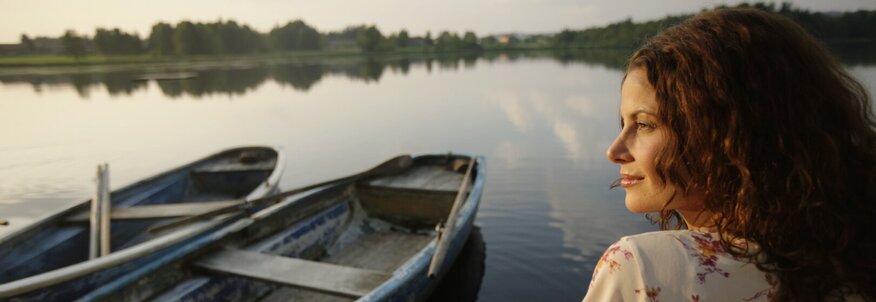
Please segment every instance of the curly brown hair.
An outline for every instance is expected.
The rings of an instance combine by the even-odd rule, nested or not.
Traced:
[[[876,300],[876,224],[876,123],[867,91],[848,74],[827,49],[793,21],[779,15],[753,9],[718,9],[703,12],[661,32],[633,54],[627,71],[642,67],[655,91],[659,107],[658,116],[670,129],[669,140],[658,161],[657,170],[660,177],[687,192],[705,191],[705,209],[716,213],[718,233],[729,235],[722,239],[725,250],[757,264],[761,270],[774,273],[779,281],[779,290],[773,298],[780,301],[817,301],[852,294]],[[760,248],[754,253],[731,248],[733,240],[740,238],[756,243]],[[658,220],[664,229],[671,224],[673,213],[665,209]]]

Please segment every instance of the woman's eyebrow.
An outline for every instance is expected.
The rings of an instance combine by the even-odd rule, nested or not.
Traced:
[[[644,109],[639,109],[627,115],[628,117],[632,117],[636,116],[640,114],[645,114],[655,116],[657,114],[647,109],[642,108]]]
[[[636,115],[644,113],[645,114],[652,115],[656,115],[656,113],[655,112],[648,109],[646,109],[642,108],[644,109],[639,109],[634,112],[633,111],[633,115]]]

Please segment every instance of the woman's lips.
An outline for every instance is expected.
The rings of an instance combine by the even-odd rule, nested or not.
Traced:
[[[623,187],[627,188],[635,185],[641,183],[644,179],[644,177],[635,176],[626,174],[621,174],[620,185]]]

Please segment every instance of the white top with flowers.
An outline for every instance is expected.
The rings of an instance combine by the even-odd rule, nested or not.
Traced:
[[[777,282],[773,275],[760,271],[755,265],[735,258],[721,248],[717,234],[686,230],[678,231],[659,231],[624,237],[608,248],[597,264],[586,296],[584,301],[738,301],[770,301],[776,290]]]

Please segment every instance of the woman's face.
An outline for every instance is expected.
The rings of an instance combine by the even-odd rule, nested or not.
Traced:
[[[637,68],[630,71],[622,85],[620,110],[622,130],[607,151],[607,156],[609,160],[620,165],[620,184],[626,191],[625,204],[630,211],[640,213],[660,211],[677,190],[678,192],[666,209],[699,211],[703,208],[702,194],[694,194],[683,196],[683,192],[673,185],[665,183],[657,176],[656,163],[658,153],[666,147],[669,129],[657,117],[658,104],[656,98],[656,92],[647,79],[647,72],[642,68]]]

